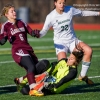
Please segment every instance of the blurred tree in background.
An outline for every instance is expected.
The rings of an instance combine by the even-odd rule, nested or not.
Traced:
[[[25,17],[23,18],[27,18],[28,20],[28,22],[33,23],[43,23],[45,20],[47,14],[51,11],[52,11],[54,4],[54,0],[0,0],[0,11],[1,11],[4,5],[8,3],[12,3],[15,7],[18,13],[17,13],[19,16],[19,12]],[[73,6],[76,8],[83,10],[88,10],[99,11],[100,13],[100,0],[67,0],[66,3],[66,5]],[[74,23],[100,23],[100,17],[75,17],[74,19]],[[24,13],[23,9],[22,9],[21,13],[20,10],[21,8],[26,8],[24,10],[26,9],[25,15],[23,15]]]

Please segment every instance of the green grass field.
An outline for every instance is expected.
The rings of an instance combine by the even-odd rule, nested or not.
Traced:
[[[100,31],[76,31],[77,37],[80,37],[80,39],[91,46],[93,50],[93,54],[91,66],[88,72],[88,76],[93,80],[95,84],[91,86],[86,85],[86,83],[84,82],[79,82],[76,78],[70,87],[66,89],[65,93],[63,94],[50,95],[42,97],[31,97],[27,95],[23,95],[20,93],[16,91],[16,87],[13,81],[13,80],[15,77],[19,77],[25,75],[25,70],[20,67],[13,61],[10,50],[11,49],[11,45],[8,43],[7,43],[3,46],[0,47],[0,100],[100,100],[100,63]],[[46,36],[40,39],[34,38],[29,36],[29,42],[32,47],[33,47],[36,54],[40,61],[42,59],[47,59],[51,61],[49,62],[56,61],[55,48],[54,50],[53,39],[53,35],[52,31],[49,31]],[[81,63],[78,69],[79,71],[80,72],[81,67]]]

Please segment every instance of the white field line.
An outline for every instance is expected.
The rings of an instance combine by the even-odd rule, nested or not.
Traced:
[[[31,47],[34,49],[54,49],[54,46],[42,46],[38,47],[40,46]],[[87,44],[90,46],[100,46],[100,43],[93,43],[91,44]],[[11,48],[0,48],[0,52],[1,51],[11,50]]]
[[[43,42],[47,41],[45,42],[49,41],[53,41],[53,38],[41,38],[39,39],[35,38],[37,39],[33,38],[28,38],[28,41],[33,42],[41,42],[39,41]],[[82,36],[82,39],[94,39],[92,40],[96,39],[100,39],[100,36],[91,36],[85,37],[87,36]]]
[[[92,77],[87,77],[91,79],[94,78],[100,78],[100,76],[90,76]],[[75,80],[78,80],[78,78],[75,78]]]
[[[45,59],[50,60],[56,60],[58,58],[54,57],[56,58],[42,58],[38,60],[41,60]],[[13,63],[15,61],[2,61],[1,63],[0,61],[1,64],[6,63]]]
[[[50,60],[57,60],[57,58],[55,57],[51,58],[42,58],[38,60],[42,60],[45,59]],[[0,64],[11,63],[15,62],[13,60],[11,61],[1,61]],[[100,55],[93,55],[92,58],[95,57],[100,57]]]
[[[17,85],[14,84],[10,85],[0,86],[0,88],[3,88],[15,86]],[[88,78],[94,79],[95,78],[100,78],[100,76],[92,76]],[[77,80],[78,80],[78,78],[74,79]]]
[[[100,39],[100,36],[98,36],[94,35],[96,36],[89,36],[85,37],[87,36],[82,36],[82,39]]]

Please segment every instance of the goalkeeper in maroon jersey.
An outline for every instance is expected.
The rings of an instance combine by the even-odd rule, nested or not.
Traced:
[[[15,62],[21,66],[26,70],[27,74],[22,78],[27,78],[29,83],[30,91],[30,95],[35,96],[42,96],[45,95],[34,88],[37,86],[35,79],[36,70],[36,66],[34,66],[38,63],[38,59],[34,53],[34,51],[30,45],[29,44],[27,38],[27,33],[31,35],[32,36],[34,36],[34,30],[33,30],[25,23],[23,21],[16,18],[16,14],[14,6],[10,4],[7,4],[2,10],[1,14],[1,18],[3,16],[7,18],[8,20],[2,25],[0,35],[0,43],[1,45],[5,44],[7,40],[9,41],[12,46],[12,56]]]

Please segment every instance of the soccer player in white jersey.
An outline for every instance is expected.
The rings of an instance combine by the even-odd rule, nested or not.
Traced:
[[[65,4],[66,0],[54,0],[54,4],[55,6],[54,10],[49,13],[46,18],[43,28],[39,33],[38,35],[36,32],[35,36],[39,38],[39,37],[43,37],[47,32],[50,28],[51,27],[53,27],[54,32],[54,36],[53,41],[54,39],[54,44],[58,60],[63,59],[61,58],[65,58],[67,57],[67,53],[70,53],[74,51],[75,49],[76,51],[75,44],[76,42],[74,41],[77,41],[77,46],[78,46],[83,50],[84,54],[84,56],[82,62],[82,68],[79,76],[79,80],[84,80],[86,77],[86,75],[91,63],[92,52],[92,48],[86,44],[82,41],[78,39],[77,38],[74,31],[73,26],[72,20],[74,16],[99,16],[100,14],[100,12],[92,11],[82,11],[71,6],[65,6]],[[92,81],[88,79],[87,85],[88,84],[93,84],[93,82]]]

